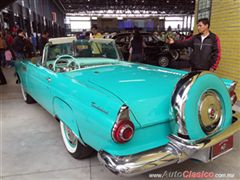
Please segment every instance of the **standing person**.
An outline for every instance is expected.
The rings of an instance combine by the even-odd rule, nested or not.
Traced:
[[[6,64],[9,69],[12,65],[12,61],[13,57],[9,47],[7,47],[5,53]]]
[[[13,48],[12,48],[14,40],[12,33],[9,29],[7,32],[6,38],[6,42],[7,46],[10,50],[13,56],[13,59],[15,59]]]
[[[92,37],[95,38],[102,38],[103,37],[101,33],[98,32],[98,28],[97,25],[93,25],[91,29],[92,33]]]
[[[25,46],[24,48],[25,52],[25,57],[27,58],[31,58],[35,56],[35,50],[33,45],[30,39],[25,38],[25,42],[24,40]]]
[[[33,34],[33,32],[30,37],[30,42],[32,43],[33,47],[34,53],[36,53],[37,47],[37,42],[36,33]]]
[[[44,54],[43,53],[44,46],[48,43],[48,41],[49,33],[46,31],[44,31],[39,41],[39,45],[40,55]]]
[[[102,50],[102,46],[99,44],[95,42],[91,44],[92,51],[92,55],[95,57],[97,57],[101,56]],[[98,32],[98,28],[97,25],[93,25],[91,29],[92,35],[91,33],[89,37],[92,38],[103,38],[102,34]]]
[[[190,56],[190,64],[192,68],[191,70],[193,71],[200,70],[207,70],[212,71],[212,72],[216,70],[220,61],[221,52],[220,45],[220,41],[217,35],[213,33],[209,30],[210,26],[210,22],[207,18],[203,18],[198,20],[197,27],[199,33],[198,34],[193,36],[189,39],[187,39],[183,41],[175,41],[171,38],[169,38],[165,41],[168,43],[172,46],[176,48],[192,47],[193,51]]]
[[[15,54],[16,58],[16,60],[22,59],[25,58],[24,52],[25,42],[25,34],[23,30],[21,29],[20,28],[17,32],[17,35],[14,40],[13,45],[13,50]]]
[[[130,43],[129,46],[130,47],[129,50],[129,59],[127,60],[134,62],[141,62],[143,61],[144,51],[144,47],[146,47],[145,42],[144,44],[143,38],[140,33],[138,29],[135,29],[133,36],[133,38]]]
[[[0,66],[3,66],[4,67],[6,63],[5,59],[5,55],[6,41],[5,40],[2,32],[0,32]]]

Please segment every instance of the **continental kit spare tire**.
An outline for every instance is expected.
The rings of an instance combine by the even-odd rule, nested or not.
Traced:
[[[173,110],[177,123],[178,134],[188,138],[192,140],[196,140],[204,138],[213,135],[226,128],[231,124],[232,116],[232,109],[230,97],[227,89],[223,81],[219,77],[209,72],[205,72],[197,71],[186,74],[177,84],[174,91],[172,99],[172,106]]]

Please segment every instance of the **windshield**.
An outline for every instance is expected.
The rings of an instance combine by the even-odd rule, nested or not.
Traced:
[[[47,61],[51,61],[57,59],[59,56],[64,55],[70,55],[74,57],[75,58],[96,58],[94,57],[100,58],[104,58],[120,60],[121,59],[121,55],[119,55],[119,52],[115,45],[114,41],[106,40],[102,40],[98,39],[100,40],[79,40],[72,43],[57,44],[53,45],[49,45],[47,55]]]
[[[59,44],[53,45],[49,45],[47,55],[47,60],[50,61],[57,59],[59,56],[68,54],[69,55],[73,55],[73,43],[66,43],[64,44]]]
[[[54,44],[49,43],[45,48],[44,51],[43,66],[56,72],[66,72],[74,70],[105,65],[109,65],[121,63],[122,57],[117,48],[115,44],[114,40],[98,39],[94,39],[92,40],[79,40],[77,41]]]

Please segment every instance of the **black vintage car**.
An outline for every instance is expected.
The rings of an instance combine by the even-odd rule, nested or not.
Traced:
[[[144,49],[144,63],[152,64],[161,66],[165,67],[169,65],[171,61],[175,61],[179,58],[180,54],[178,50],[173,49],[169,49],[169,46],[164,42],[160,40],[154,35],[151,33],[141,33],[142,36],[146,45]],[[129,56],[129,44],[131,40],[132,37],[132,33],[121,33],[112,37],[121,51],[125,60],[127,60]]]

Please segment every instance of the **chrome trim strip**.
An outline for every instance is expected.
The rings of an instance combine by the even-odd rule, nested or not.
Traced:
[[[125,105],[122,105],[118,113],[116,122],[115,122],[113,127],[112,130],[112,138],[114,142],[119,143],[115,140],[114,136],[114,132],[116,128],[117,124],[121,119],[121,118],[125,119],[123,118],[130,119],[129,114],[129,110],[128,106],[124,104]]]
[[[218,155],[211,159],[213,160],[223,155],[228,153],[229,152],[233,150],[233,148],[232,148],[228,150],[223,153]]]
[[[91,102],[91,106],[96,109],[102,112],[103,112],[103,113],[108,115],[109,113],[109,112],[98,106],[95,102]]]
[[[209,148],[225,139],[239,131],[240,131],[240,121],[239,119],[234,123],[222,133],[215,136],[204,139],[200,141],[196,141],[183,139],[174,135],[169,135],[170,142],[164,146],[159,147],[154,149],[139,153],[131,155],[123,156],[114,156],[104,151],[100,150],[98,153],[98,158],[101,163],[109,170],[115,174],[122,176],[131,176],[144,173],[152,170],[172,164],[182,162],[188,159],[193,156],[201,150]]]
[[[235,103],[236,100],[237,102],[237,96],[235,92],[234,91],[237,85],[237,83],[238,82],[234,81],[230,84],[228,91],[230,95],[231,95],[231,92],[234,92],[234,95],[233,96],[230,96],[232,104],[232,107]]]
[[[238,82],[234,81],[230,84],[228,91],[230,92],[233,91],[236,87],[237,83]]]

